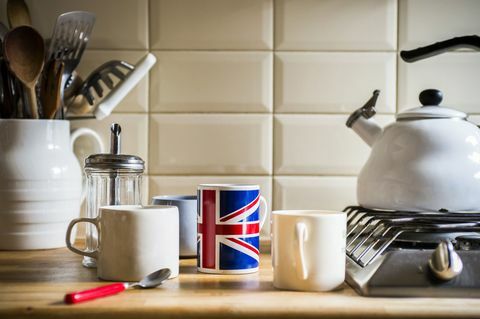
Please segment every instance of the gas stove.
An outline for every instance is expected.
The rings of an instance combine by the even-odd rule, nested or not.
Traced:
[[[480,297],[480,212],[419,212],[375,210],[354,206],[349,206],[343,210],[347,212],[347,242],[346,246],[347,262],[346,282],[361,295],[370,296],[435,297]]]

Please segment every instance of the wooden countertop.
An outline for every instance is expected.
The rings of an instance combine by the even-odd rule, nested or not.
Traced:
[[[0,318],[138,318],[204,317],[208,318],[231,317],[272,318],[286,317],[299,318],[313,317],[336,318],[410,318],[414,317],[459,318],[480,318],[480,299],[382,298],[368,298],[358,296],[348,285],[337,291],[326,293],[311,293],[276,290],[272,285],[272,274],[269,255],[261,255],[261,268],[259,273],[246,275],[209,275],[196,273],[195,260],[181,260],[180,276],[155,289],[145,290],[130,290],[117,295],[72,306],[63,304],[63,297],[66,292],[85,289],[104,284],[96,279],[95,270],[83,268],[80,262],[82,258],[64,249],[23,252],[0,252]]]

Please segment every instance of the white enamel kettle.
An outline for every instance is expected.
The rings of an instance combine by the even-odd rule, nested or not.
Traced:
[[[375,91],[372,97],[364,106],[352,113],[347,122],[347,126],[351,128],[372,148],[370,156],[359,174],[357,184],[357,202],[364,207],[397,210],[426,211],[463,211],[480,210],[480,129],[474,124],[468,121],[467,114],[453,109],[439,106],[443,95],[439,90],[430,89],[419,93],[422,106],[409,109],[396,115],[396,122],[383,128],[374,120],[375,106],[379,91]],[[403,51],[401,55],[404,60],[411,62],[447,51],[450,47],[471,46],[473,40],[480,48],[480,38],[476,36],[468,36],[449,40],[426,47],[410,51]]]

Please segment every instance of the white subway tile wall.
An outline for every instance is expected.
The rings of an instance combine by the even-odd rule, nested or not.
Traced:
[[[152,173],[168,175],[176,174],[187,175],[195,174],[254,175],[268,175],[272,173],[272,121],[271,116],[262,114],[211,114],[152,114],[150,121],[150,144],[149,165]]]
[[[350,176],[276,176],[274,179],[274,209],[314,209],[337,210],[348,203],[355,203],[356,177]]]
[[[191,0],[150,1],[150,43],[152,49],[168,49],[177,50],[181,49],[228,50],[270,50],[273,46],[273,2],[269,0],[203,0],[199,1]]]
[[[177,52],[169,52],[155,51],[158,61],[151,73],[151,85],[152,89],[150,97],[151,112],[230,112],[234,113],[247,112],[272,112],[272,54],[268,52]]]
[[[480,12],[480,1],[476,0],[403,0],[399,2],[399,49],[409,49],[413,47],[422,46],[426,43],[431,43],[458,36],[465,35],[479,34],[480,30],[480,20],[478,16]]]
[[[358,108],[361,101],[367,99],[373,88],[381,89],[382,93],[377,102],[377,108],[380,113],[393,113],[395,109],[395,98],[396,56],[395,52],[277,52],[275,56],[275,113],[349,113]]]
[[[110,59],[124,59],[133,64],[150,50],[159,59],[152,71],[106,120],[72,121],[72,127],[88,126],[97,130],[108,144],[108,125],[117,120],[123,127],[123,152],[141,155],[147,162],[148,199],[154,195],[195,193],[196,185],[205,182],[258,183],[273,209],[313,208],[338,210],[355,202],[356,175],[369,154],[368,147],[343,124],[349,113],[364,103],[375,89],[382,90],[378,103],[379,121],[384,124],[393,121],[395,112],[418,105],[418,92],[433,87],[443,90],[446,104],[480,116],[478,97],[480,54],[463,50],[412,64],[405,63],[398,58],[399,49],[411,49],[455,36],[480,34],[480,0],[149,0],[27,0],[34,26],[48,39],[57,15],[67,10],[88,10],[96,13],[97,21],[87,51],[79,68],[80,75],[85,77],[97,66]],[[87,139],[77,142],[76,151],[84,156],[95,151]],[[6,23],[5,12],[0,12],[0,19]],[[4,8],[6,0],[0,0]]]
[[[382,51],[395,50],[396,46],[397,22],[397,4],[396,0],[310,0],[275,0],[275,47],[279,50],[307,50],[330,51],[342,50],[355,51]]]

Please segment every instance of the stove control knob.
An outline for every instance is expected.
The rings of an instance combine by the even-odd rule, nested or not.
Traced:
[[[432,272],[438,279],[443,280],[450,280],[456,277],[461,273],[463,269],[463,265],[462,261],[457,253],[456,253],[452,244],[450,241],[442,241],[437,247],[433,253],[429,260],[429,267]]]

